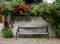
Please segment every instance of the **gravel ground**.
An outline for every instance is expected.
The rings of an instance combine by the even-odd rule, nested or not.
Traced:
[[[60,39],[52,38],[46,39],[48,38],[18,38],[16,41],[16,38],[10,38],[6,39],[4,38],[0,38],[0,44],[60,44]]]

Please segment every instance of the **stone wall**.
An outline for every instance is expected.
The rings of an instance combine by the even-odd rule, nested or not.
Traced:
[[[22,17],[19,17],[15,18],[15,20],[13,24],[13,28],[11,29],[13,33],[14,36],[16,36],[16,31],[18,27],[18,26],[25,27],[36,27],[34,26],[40,27],[48,25],[48,23],[40,17],[32,17],[28,18],[30,17],[23,18],[25,17],[20,18]],[[55,36],[50,26],[48,26],[49,30],[49,36]],[[0,23],[0,38],[1,36],[1,29],[4,27],[4,23]],[[41,31],[43,30],[39,30],[37,31]],[[25,31],[24,29],[23,31]]]
[[[0,23],[0,38],[1,36],[1,30],[3,29],[4,25],[4,23]]]
[[[42,27],[47,25],[46,21],[45,21],[40,17],[31,17],[29,20],[27,17],[27,20],[22,18],[22,20],[20,17],[20,21],[18,17],[17,17],[14,22],[13,26],[14,26],[12,29],[14,36],[16,36],[16,31],[18,28],[18,26],[23,27]],[[16,20],[17,19],[19,20]],[[41,30],[40,29],[40,31],[41,31]]]

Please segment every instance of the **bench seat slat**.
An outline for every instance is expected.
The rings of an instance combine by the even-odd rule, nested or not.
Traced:
[[[18,32],[18,34],[49,34],[47,32],[45,33],[22,33]]]

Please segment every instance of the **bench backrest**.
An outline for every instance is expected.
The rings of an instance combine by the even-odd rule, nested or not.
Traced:
[[[46,29],[46,32],[48,32],[48,27],[47,26],[43,27],[22,27],[18,26],[17,32],[19,32],[19,29]]]

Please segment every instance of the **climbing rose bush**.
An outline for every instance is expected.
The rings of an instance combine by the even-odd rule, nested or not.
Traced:
[[[26,6],[17,6],[16,9],[15,7],[13,11],[16,12],[20,9],[22,9],[24,12],[27,8],[28,9],[31,7],[28,5],[24,5]]]

